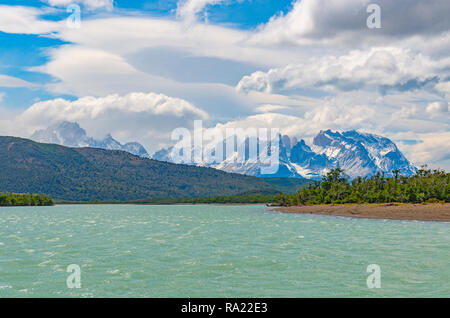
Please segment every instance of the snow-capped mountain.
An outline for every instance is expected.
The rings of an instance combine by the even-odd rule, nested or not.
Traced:
[[[271,151],[278,151],[279,164],[276,174],[264,174],[261,169],[266,165],[259,160],[255,160],[249,156],[249,139],[247,138],[235,147],[235,149],[245,149],[245,154],[241,155],[244,159],[238,160],[238,151],[224,155],[222,160],[217,161],[211,160],[205,152],[201,162],[196,162],[197,165],[211,167],[229,172],[237,173],[261,177],[291,177],[296,178],[319,179],[332,169],[340,167],[351,179],[360,176],[371,176],[379,172],[383,173],[387,176],[392,175],[392,171],[398,169],[401,175],[412,175],[416,170],[399,150],[395,144],[387,138],[371,134],[354,131],[349,131],[340,133],[327,130],[319,133],[313,140],[313,144],[309,147],[304,140],[298,141],[297,137],[279,136],[279,145],[275,148],[270,145],[258,150],[257,156],[267,152],[267,147],[271,147]],[[156,160],[174,162],[173,153],[181,151],[175,146],[167,149],[163,149],[155,153],[152,158]]]
[[[47,129],[35,131],[30,138],[35,141],[39,142],[59,144],[69,147],[88,147],[105,149],[110,150],[120,150],[128,152],[141,157],[148,158],[150,157],[145,148],[140,144],[136,142],[131,142],[124,144],[122,144],[116,140],[109,134],[103,140],[97,140],[91,137],[87,136],[86,131],[76,123],[65,121],[63,121],[55,125],[48,127]]]
[[[322,131],[314,138],[313,143],[312,150],[316,153],[325,155],[329,160],[333,161],[351,177],[362,176],[370,176],[380,172],[390,176],[392,175],[392,171],[398,169],[401,175],[410,175],[415,173],[416,169],[406,158],[392,141],[388,138],[372,134],[358,132],[353,130],[341,133],[329,130]]]

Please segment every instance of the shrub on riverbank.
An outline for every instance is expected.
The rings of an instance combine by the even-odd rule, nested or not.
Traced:
[[[46,195],[24,194],[0,194],[0,206],[50,206],[54,204],[52,199]]]
[[[359,177],[350,182],[343,176],[343,170],[339,169],[335,169],[329,172],[321,181],[300,190],[294,195],[290,195],[280,194],[275,198],[275,202],[280,205],[326,204],[342,204],[353,203],[357,204],[370,203],[389,203],[394,202],[405,203],[450,202],[450,174],[440,170],[429,170],[424,167],[418,170],[416,174],[409,177],[400,176],[398,170],[393,171],[394,177],[386,178],[379,173],[369,178],[365,178]]]

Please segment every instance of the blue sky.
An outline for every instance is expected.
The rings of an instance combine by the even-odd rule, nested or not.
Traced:
[[[42,84],[52,82],[52,76],[38,72],[28,71],[30,67],[42,65],[50,60],[46,53],[49,48],[56,47],[70,43],[56,38],[51,38],[37,34],[15,34],[0,32],[0,69],[2,74],[17,77],[32,83]],[[252,29],[266,22],[274,15],[286,13],[292,6],[292,0],[271,1],[267,0],[246,0],[242,1],[228,1],[221,5],[211,5],[206,9],[209,23],[222,24],[239,29]],[[164,17],[176,20],[177,0],[140,1],[136,0],[114,0],[114,11],[119,12],[119,15],[133,15],[140,14],[155,17]],[[19,88],[2,88],[1,90],[4,94],[3,105],[10,108],[26,108],[37,100],[43,100],[58,96],[36,87],[29,89]],[[53,11],[40,16],[48,20],[58,21],[67,18],[70,14],[65,11],[65,6],[51,7]],[[48,3],[44,1],[16,0],[13,5],[26,6],[49,9]],[[89,10],[81,2],[82,18],[94,17],[99,14],[110,15],[109,11],[95,10]],[[0,4],[9,5],[12,1],[0,1]],[[65,98],[74,98],[69,95],[64,95]]]
[[[450,94],[450,3],[446,0],[395,2],[387,0],[377,1],[381,11],[381,28],[370,29],[367,24],[369,0],[185,0],[153,1],[107,0],[54,0],[32,1],[0,1],[0,133],[28,137],[35,131],[61,120],[77,121],[91,135],[100,137],[108,133],[123,142],[135,140],[144,144],[151,153],[170,143],[170,132],[177,127],[192,128],[194,119],[203,119],[207,127],[244,126],[281,127],[284,133],[308,140],[322,129],[345,130],[355,129],[383,135],[393,139],[414,164],[430,163],[432,167],[450,168],[449,98]],[[81,28],[74,28],[66,23],[70,15],[66,10],[72,2],[81,6]]]
[[[209,6],[206,11],[210,23],[227,24],[242,29],[253,28],[268,21],[274,15],[288,12],[292,7],[292,0],[280,0],[276,1],[270,0],[242,0],[240,1],[227,1],[223,3]],[[134,1],[120,0],[115,2],[115,7],[130,10],[136,10],[157,16],[168,16],[172,18],[176,16],[177,0]]]

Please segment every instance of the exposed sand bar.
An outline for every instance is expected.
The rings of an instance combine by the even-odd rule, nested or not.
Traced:
[[[376,204],[358,205],[312,205],[285,207],[275,208],[276,211],[288,213],[311,214],[329,215],[338,216],[358,218],[388,219],[399,220],[443,221],[450,222],[450,204],[412,204],[390,205],[381,205]]]

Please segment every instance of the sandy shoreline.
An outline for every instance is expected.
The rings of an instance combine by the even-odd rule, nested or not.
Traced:
[[[358,218],[387,219],[398,220],[410,220],[433,221],[450,222],[450,204],[412,204],[390,205],[366,204],[368,205],[319,205],[303,206],[281,207],[273,209],[276,211],[287,213],[314,214],[340,216]]]

